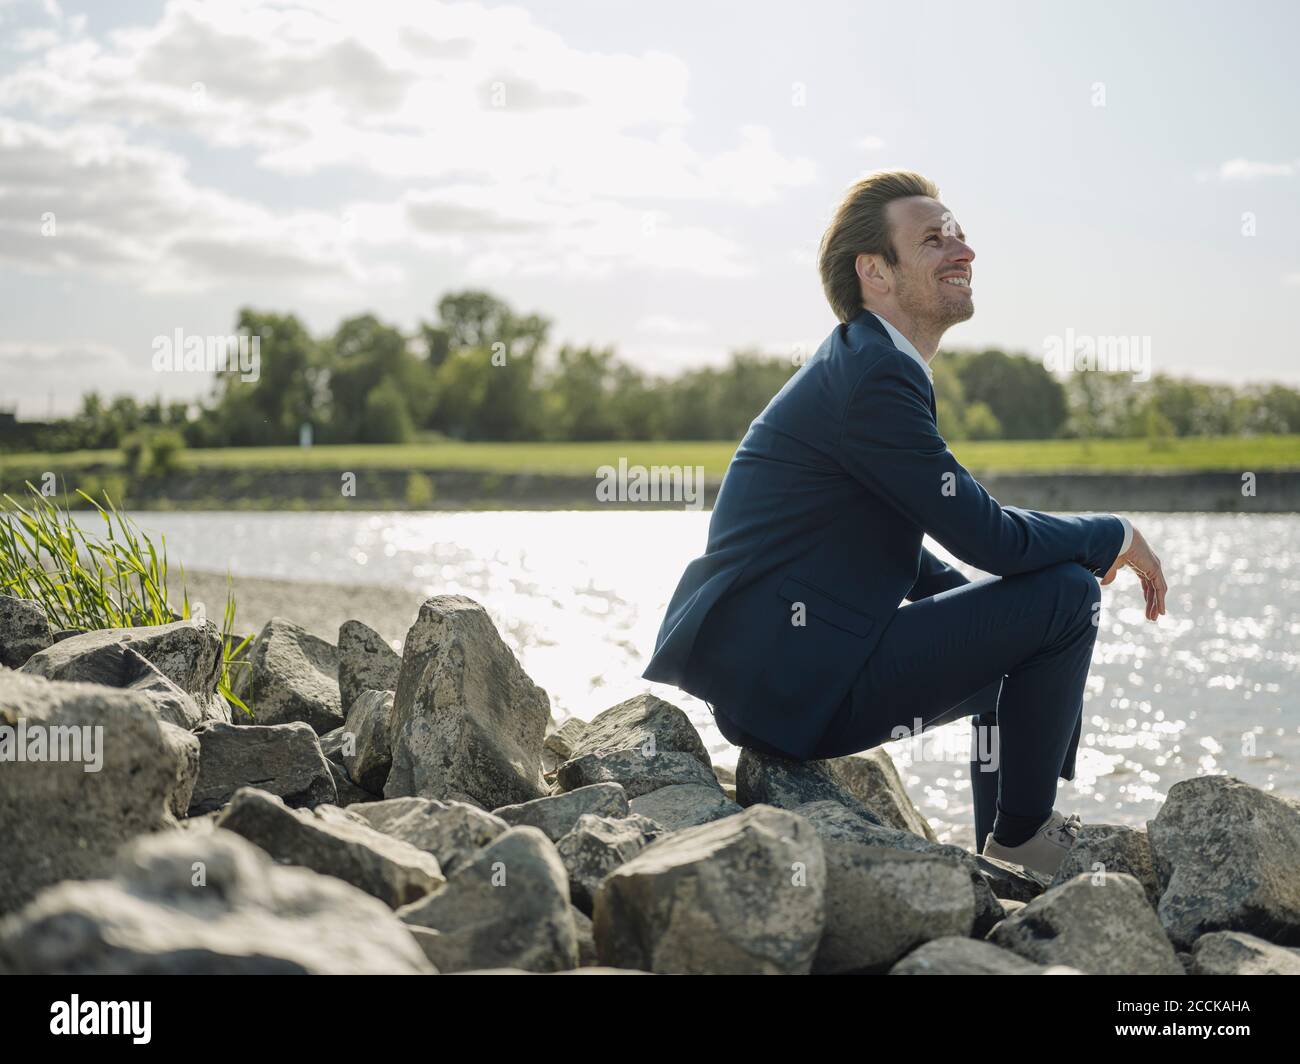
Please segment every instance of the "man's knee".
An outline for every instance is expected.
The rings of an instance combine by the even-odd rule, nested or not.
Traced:
[[[1052,567],[1048,571],[1061,599],[1060,609],[1073,613],[1078,620],[1094,627],[1098,625],[1101,590],[1097,577],[1078,563],[1068,562]]]

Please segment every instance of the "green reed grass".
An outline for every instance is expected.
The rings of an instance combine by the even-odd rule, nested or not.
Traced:
[[[168,601],[168,562],[164,535],[157,545],[103,492],[103,506],[80,488],[75,493],[92,505],[105,523],[102,537],[93,536],[78,524],[69,508],[27,482],[29,497],[25,506],[6,493],[0,496],[0,592],[39,603],[55,628],[95,629],[160,625],[193,618],[184,579],[184,567],[180,566],[181,610],[177,615]],[[252,715],[251,709],[232,691],[232,670],[249,666],[239,659],[252,637],[236,641],[233,633],[236,610],[233,583],[228,573],[226,601],[221,624],[222,666],[217,690],[234,705]]]

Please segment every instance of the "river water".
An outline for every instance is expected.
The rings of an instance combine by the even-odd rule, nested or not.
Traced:
[[[707,707],[678,690],[639,679],[680,571],[704,548],[708,512],[320,513],[142,513],[136,519],[149,532],[166,534],[169,557],[193,570],[232,571],[237,578],[273,577],[345,584],[371,584],[470,596],[484,605],[532,678],[550,694],[557,721],[572,715],[585,719],[647,688],[688,712],[717,764],[733,766],[738,752],[719,735]],[[1137,578],[1125,572],[1103,594],[1103,613],[1086,698],[1076,780],[1061,784],[1057,807],[1092,821],[1139,826],[1154,815],[1172,783],[1200,774],[1229,773],[1267,790],[1300,798],[1300,537],[1300,519],[1292,515],[1132,514],[1162,559],[1170,585],[1166,615],[1156,625],[1145,621]],[[962,722],[887,745],[914,800],[943,840],[972,845],[968,724]]]

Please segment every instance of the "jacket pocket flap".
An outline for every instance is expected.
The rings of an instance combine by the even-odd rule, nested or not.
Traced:
[[[860,637],[868,636],[875,622],[863,613],[840,604],[819,590],[794,578],[786,578],[779,587],[778,594],[787,601],[803,603],[808,611],[836,627]]]

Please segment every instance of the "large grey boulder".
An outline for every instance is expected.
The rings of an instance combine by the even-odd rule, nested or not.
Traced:
[[[848,841],[870,846],[885,847],[934,857],[959,863],[969,877],[974,898],[975,912],[972,934],[983,937],[1005,914],[1002,906],[994,895],[983,869],[984,860],[955,845],[932,843],[914,833],[872,823],[838,802],[826,800],[799,805],[794,811],[807,819],[823,842]]]
[[[256,846],[229,832],[174,831],[140,838],[119,852],[111,879],[61,883],[44,891],[23,910],[0,923],[0,970],[32,975],[317,974],[425,974],[434,972],[405,928],[388,907],[342,881],[301,868],[277,866]]]
[[[737,815],[669,835],[657,841],[605,878],[596,895],[593,920],[598,953],[602,964],[667,973],[808,974],[824,926],[826,870],[821,842],[804,817],[760,804]]]
[[[1003,902],[1012,901],[1027,903],[1040,895],[1052,885],[1052,878],[1038,871],[981,854],[975,856],[975,862],[996,898]]]
[[[658,823],[667,831],[677,831],[734,815],[742,811],[742,807],[727,797],[719,787],[699,784],[678,784],[660,788],[632,799],[630,803],[631,811]]]
[[[466,803],[409,797],[379,801],[351,808],[349,812],[363,820],[376,830],[396,838],[436,857],[445,875],[454,872],[480,850],[506,831],[511,826],[499,817]]]
[[[234,723],[280,724],[302,721],[322,735],[344,724],[337,675],[337,648],[283,617],[272,617],[243,655],[248,667],[235,670],[232,691],[252,708],[254,715],[252,721],[240,711],[235,714]]]
[[[551,841],[557,841],[571,830],[583,814],[590,814],[605,817],[627,817],[630,811],[627,796],[621,784],[609,782],[595,784],[557,795],[535,799],[529,802],[506,806],[493,810],[494,814],[512,826],[529,825],[539,828]]]
[[[1061,965],[1048,966],[1036,964],[989,942],[963,937],[940,937],[924,944],[896,963],[889,971],[889,975],[1026,975],[1049,974],[1083,974],[1076,969]]]
[[[334,782],[337,794],[337,805],[341,807],[349,807],[362,803],[373,803],[381,800],[380,796],[367,791],[357,786],[347,774],[346,770],[341,766],[327,758],[326,762]]]
[[[881,817],[850,792],[833,771],[828,761],[796,761],[761,753],[749,748],[743,748],[737,762],[736,773],[736,801],[743,807],[761,803],[791,810],[810,802],[835,801],[871,823],[883,825]]]
[[[830,759],[825,763],[832,776],[851,794],[876,814],[885,825],[914,833],[932,842],[938,842],[937,836],[923,815],[909,797],[893,760],[884,748],[878,747],[867,752]]]
[[[550,777],[558,767],[573,756],[572,752],[574,747],[586,730],[588,723],[577,718],[569,718],[557,727],[552,720],[548,726],[548,731],[544,739],[542,759],[544,773]]]
[[[1279,945],[1300,945],[1300,806],[1229,776],[1206,776],[1174,783],[1157,816],[1146,825],[1161,894],[1157,911],[1170,937],[1179,948],[1188,949],[1201,935],[1222,929],[1251,933]]]
[[[600,884],[608,874],[631,859],[657,837],[658,833],[652,823],[638,816],[617,819],[584,813],[577,820],[572,829],[556,842],[556,847],[568,875],[571,899],[578,908],[587,913],[592,911],[595,896]]]
[[[675,751],[690,755],[711,771],[711,761],[701,738],[683,710],[651,694],[646,693],[634,697],[604,711],[587,723],[573,743],[568,760],[594,755],[605,755],[637,749],[646,757],[652,757],[657,753]]]
[[[1039,964],[1066,964],[1087,974],[1110,975],[1185,975],[1169,940],[1149,904],[1141,884],[1126,873],[1104,873],[1098,876],[1081,875],[1044,893],[1007,918],[992,931],[988,940]]]
[[[200,767],[188,813],[193,816],[215,811],[225,805],[242,786],[255,787],[281,798],[291,807],[309,807],[321,804],[337,804],[337,789],[314,730],[304,723],[262,726],[240,726],[213,721],[203,725],[193,732],[200,744]]]
[[[431,855],[393,837],[377,831],[350,813],[332,806],[297,810],[289,808],[280,798],[257,789],[242,788],[216,819],[216,826],[244,836],[279,861],[294,864],[341,879],[395,908],[423,897],[445,881],[437,860]]]
[[[337,643],[338,657],[338,680],[342,710],[347,716],[358,697],[366,690],[387,691],[395,690],[402,657],[392,649],[379,633],[358,620],[346,620],[339,628]]]
[[[21,671],[51,679],[126,687],[137,684],[143,689],[169,693],[171,689],[157,682],[152,672],[140,664],[137,654],[193,701],[193,710],[177,699],[176,712],[188,720],[177,719],[174,714],[164,711],[162,716],[181,727],[192,727],[207,719],[230,721],[230,706],[217,690],[222,664],[221,636],[212,621],[178,621],[163,625],[88,631],[56,642],[29,658]]]
[[[489,809],[542,797],[547,792],[541,776],[541,749],[550,713],[548,696],[529,679],[479,603],[460,596],[439,596],[426,600],[407,635],[393,709],[391,736],[393,764],[384,792],[386,797],[418,796],[443,800],[467,800]]]
[[[1190,975],[1300,975],[1300,949],[1278,946],[1252,935],[1236,932],[1212,932],[1198,938],[1193,948]]]
[[[601,783],[616,783],[621,785],[630,800],[664,787],[685,784],[710,787],[721,794],[721,788],[711,770],[690,753],[660,750],[649,755],[637,748],[607,753],[590,753],[576,757],[560,767],[557,774],[557,788],[564,792]]]
[[[162,720],[190,731],[209,720],[223,722],[228,719],[228,713],[220,713],[221,708],[229,706],[219,694],[207,702],[208,709],[218,713],[214,716],[205,716],[204,711],[194,699],[168,678],[155,666],[128,645],[118,644],[104,649],[117,651],[120,655],[122,666],[118,684],[110,685],[145,694]]]
[[[188,808],[199,767],[199,742],[186,731],[160,720],[145,696],[89,684],[55,682],[8,669],[0,671],[0,866],[0,913],[20,907],[46,886],[65,879],[81,879],[105,875],[119,846],[137,835],[175,827]],[[16,760],[21,746],[24,760]]]
[[[538,972],[553,972],[576,967],[579,954],[577,931],[570,906],[567,875],[553,844],[536,828],[521,825],[506,831],[451,875],[444,887],[424,899],[399,910],[398,915],[406,923],[438,931],[437,937],[421,939],[426,953],[442,973],[504,966]]]
[[[355,737],[353,742],[342,747],[342,761],[350,779],[364,789],[375,794],[382,794],[392,763],[390,732],[393,702],[393,691],[368,689],[358,694],[351,704],[344,727],[345,731]]]
[[[1076,840],[1051,881],[1052,886],[1058,885],[1080,874],[1094,874],[1106,872],[1123,872],[1133,876],[1142,884],[1148,900],[1154,909],[1158,904],[1161,892],[1156,876],[1149,842],[1145,831],[1124,826],[1101,824],[1089,824],[1082,827]]]
[[[975,897],[970,874],[954,859],[838,840],[823,841],[827,878],[825,927],[812,967],[817,974],[835,974],[851,972],[882,973],[920,943],[944,936],[968,936],[975,919]]]
[[[13,669],[21,668],[31,656],[52,645],[53,641],[52,631],[45,610],[36,602],[7,595],[0,595],[0,665]]]

